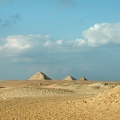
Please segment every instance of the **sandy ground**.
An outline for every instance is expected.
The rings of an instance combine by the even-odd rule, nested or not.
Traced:
[[[0,120],[120,120],[120,87],[120,83],[118,82],[107,82],[108,84],[103,83],[95,81],[66,81],[58,80],[60,81],[54,80],[42,80],[38,81],[30,80],[32,81],[24,80],[12,80],[8,81],[0,81]]]

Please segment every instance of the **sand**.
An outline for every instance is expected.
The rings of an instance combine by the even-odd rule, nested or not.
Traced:
[[[25,80],[17,80],[15,81],[12,80],[8,81],[0,81],[0,120],[120,120],[120,87],[120,83],[118,82],[108,82],[108,85],[100,82],[94,81],[82,81],[76,80],[78,81],[50,80],[44,80],[40,81],[30,80],[31,81]]]

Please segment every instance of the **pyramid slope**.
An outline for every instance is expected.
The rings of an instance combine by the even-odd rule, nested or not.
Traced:
[[[31,78],[30,76],[29,80],[50,80],[52,79],[48,77],[48,76],[41,72],[39,72],[35,73]]]
[[[68,76],[66,77],[62,80],[68,80],[72,81],[73,80],[77,80],[75,78],[71,76]]]

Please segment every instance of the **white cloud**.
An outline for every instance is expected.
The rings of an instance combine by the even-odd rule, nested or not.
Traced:
[[[53,44],[52,41],[49,40],[47,41],[42,45],[45,47],[49,47],[47,48],[52,47]]]
[[[50,36],[49,35],[45,35],[44,38],[48,40],[50,39]]]
[[[100,24],[96,24],[85,31],[83,33],[84,36],[89,47],[90,46],[97,46],[106,45],[110,43],[115,43],[113,44],[120,43],[120,23],[112,24],[106,23],[102,23]]]
[[[22,50],[31,48],[31,44],[29,44],[28,39],[28,38],[21,35],[17,36],[10,36],[7,38],[7,42],[4,46],[5,49],[12,49],[10,48],[15,49]]]
[[[76,39],[74,42],[74,46],[81,47],[86,45],[86,41],[82,39]]]
[[[10,52],[14,53],[18,53],[29,49],[33,46],[29,43],[29,41],[28,37],[27,37],[23,35],[15,35],[13,36],[8,36],[5,40],[4,44],[0,46],[1,49],[0,50],[6,53],[7,52],[8,53],[12,53]]]
[[[13,35],[9,36],[6,38],[5,39],[3,44],[1,45],[0,46],[0,51],[9,53],[13,54],[16,53],[20,53],[28,50],[33,48],[34,47],[38,47],[42,46],[46,39],[47,40],[48,40],[48,36],[45,36],[37,34],[32,34],[28,35]]]
[[[56,43],[58,45],[62,45],[63,44],[63,40],[61,39],[59,40],[57,40]]]

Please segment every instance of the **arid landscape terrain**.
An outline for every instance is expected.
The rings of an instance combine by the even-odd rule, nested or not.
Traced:
[[[0,120],[120,120],[120,0],[0,0]]]
[[[36,76],[36,74],[28,80],[1,80],[0,83],[0,120],[120,120],[120,82],[104,82],[80,79],[81,80],[72,80],[72,77],[66,77],[70,79],[58,80],[50,80],[44,79],[48,77],[46,76],[41,76],[42,74],[38,72]],[[42,79],[36,79],[40,77]]]

